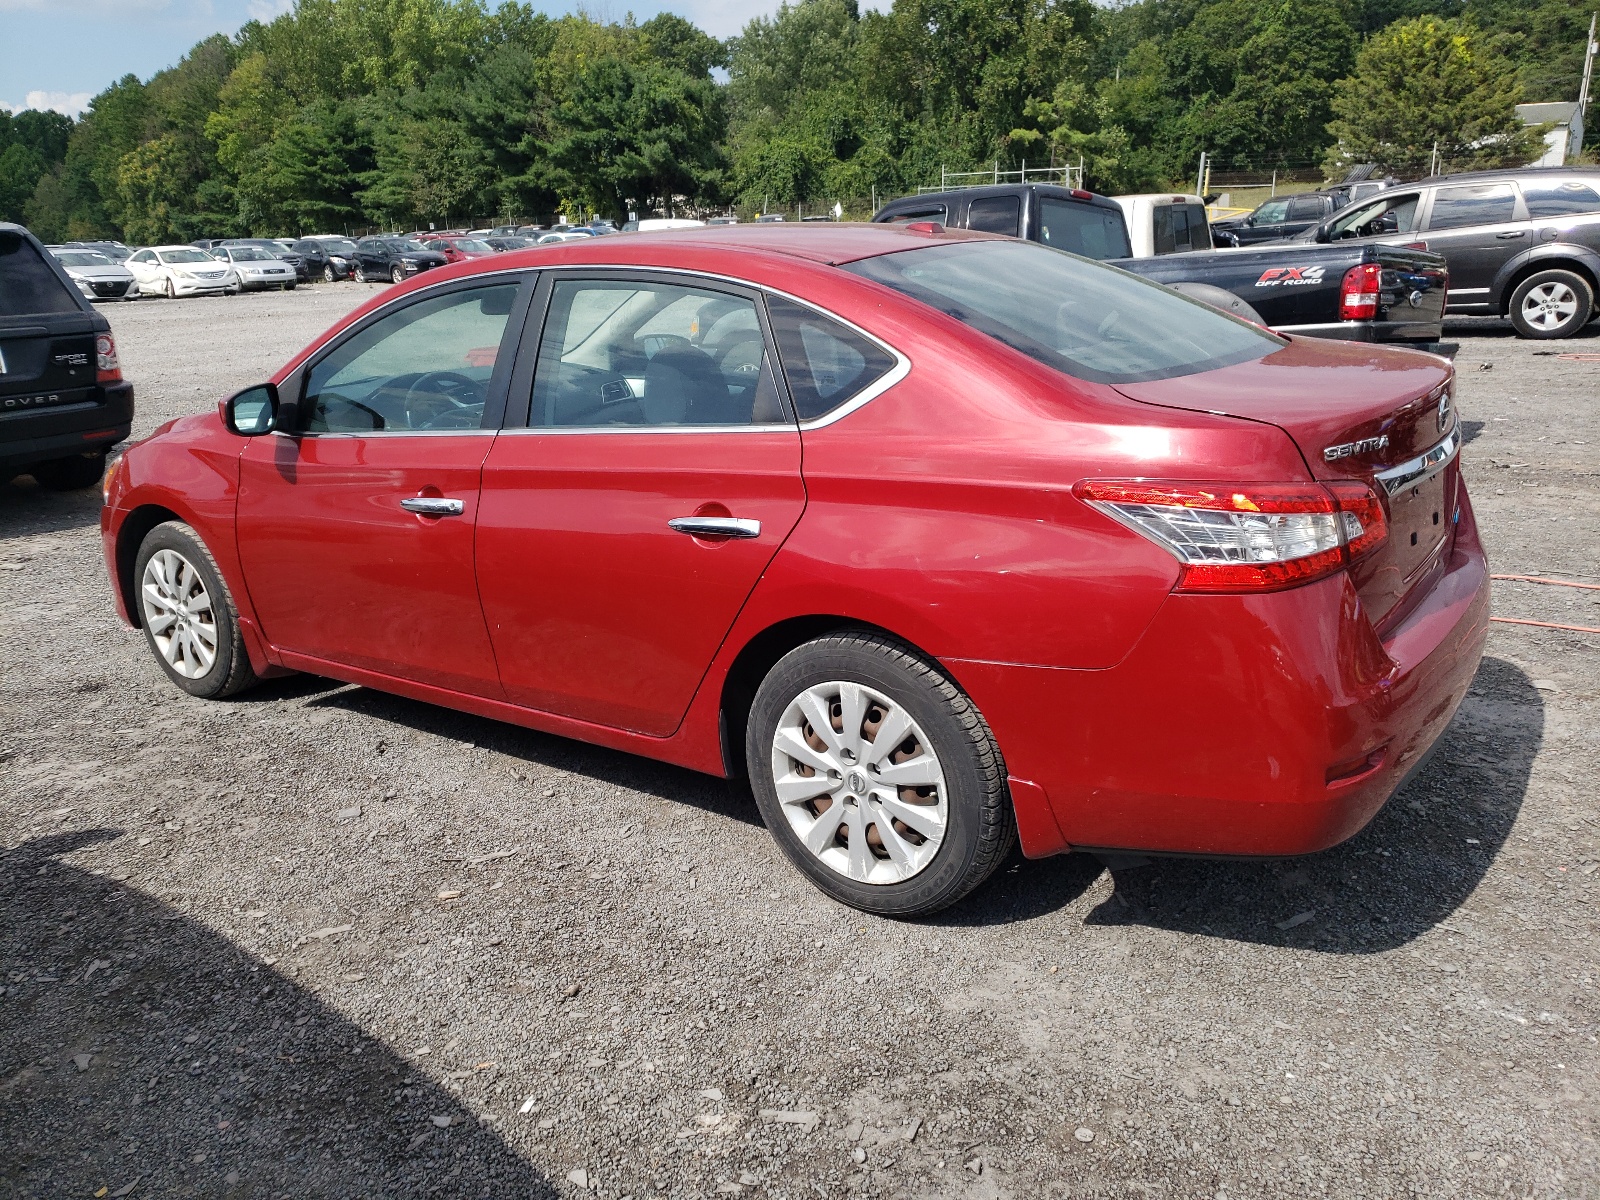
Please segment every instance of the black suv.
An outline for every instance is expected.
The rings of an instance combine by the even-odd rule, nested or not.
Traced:
[[[1024,238],[1096,260],[1128,258],[1133,252],[1122,210],[1115,201],[1085,190],[1046,184],[1000,184],[903,197],[885,204],[873,217],[874,222],[901,224],[924,222]]]
[[[363,238],[356,243],[354,264],[355,278],[358,282],[376,282],[385,279],[398,283],[420,272],[446,265],[447,259],[440,253],[428,250],[415,239],[398,236],[374,236]]]
[[[133,388],[122,378],[109,323],[79,291],[65,271],[29,231],[19,225],[0,223],[0,480],[30,473],[41,486],[57,491],[95,486],[103,476],[107,450],[129,435],[133,414]]]
[[[1435,177],[1389,189],[1367,202],[1353,204],[1295,240],[1325,242],[1355,239],[1422,247],[1445,256],[1450,272],[1448,312],[1509,317],[1519,336],[1550,340],[1574,335],[1596,314],[1596,295],[1600,288],[1600,168],[1533,168]]]
[[[355,243],[350,240],[327,236],[299,239],[292,245],[293,252],[303,257],[311,275],[330,283],[349,278],[352,272]]]
[[[1263,202],[1253,211],[1243,216],[1223,219],[1212,223],[1212,230],[1235,237],[1239,245],[1251,245],[1295,236],[1317,225],[1340,207],[1337,197],[1327,192],[1308,192],[1293,195],[1277,196]]]

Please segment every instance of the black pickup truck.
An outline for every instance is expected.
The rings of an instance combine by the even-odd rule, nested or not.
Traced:
[[[950,228],[973,228],[1023,237],[1096,258],[1230,310],[1287,334],[1406,345],[1433,351],[1449,350],[1439,344],[1449,278],[1444,257],[1431,251],[1374,243],[1280,243],[1243,249],[1204,250],[1132,259],[1120,208],[1109,198],[1045,183],[968,188],[904,198],[887,204],[873,219],[887,222],[936,221]],[[1007,219],[1003,229],[994,218],[1001,205]],[[1079,233],[1070,240],[1057,235],[1058,228]]]
[[[129,435],[133,414],[133,389],[122,378],[109,323],[80,292],[60,264],[22,226],[0,223],[0,483],[20,474],[31,474],[40,486],[57,490],[83,489],[100,482],[108,449]]]

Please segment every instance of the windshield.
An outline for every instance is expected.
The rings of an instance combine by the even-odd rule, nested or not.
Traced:
[[[1264,357],[1286,344],[1270,333],[1124,271],[1032,243],[988,239],[939,245],[879,256],[849,264],[846,269],[900,291],[1072,377],[1099,383],[1129,383],[1191,374]]]
[[[116,265],[108,258],[96,252],[84,251],[62,251],[55,253],[55,257],[66,266],[75,267],[100,267]]]
[[[158,256],[164,263],[175,264],[208,263],[217,261],[209,253],[196,249],[181,249],[159,252]]]
[[[255,247],[236,247],[229,250],[229,256],[234,261],[277,261],[275,256]]]
[[[325,253],[331,256],[349,256],[353,254],[356,248],[354,242],[343,240],[328,240],[320,243]]]

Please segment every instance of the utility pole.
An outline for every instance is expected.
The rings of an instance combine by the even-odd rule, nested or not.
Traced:
[[[1580,118],[1586,114],[1586,108],[1589,97],[1594,59],[1599,46],[1596,41],[1596,32],[1597,20],[1600,20],[1600,11],[1591,15],[1591,23],[1589,28],[1581,87],[1578,99],[1578,110]]]

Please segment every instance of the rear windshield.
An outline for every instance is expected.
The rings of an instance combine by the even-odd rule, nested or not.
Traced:
[[[909,295],[1074,378],[1103,383],[1129,383],[1187,375],[1261,358],[1287,344],[1272,334],[1130,273],[1031,243],[988,239],[926,247],[862,260],[844,268]]]
[[[0,232],[0,317],[81,312],[76,294],[65,286],[50,264],[32,243],[17,233]]]
[[[1125,220],[1119,207],[1105,207],[1043,195],[1039,204],[1040,241],[1052,248],[1094,259],[1101,260],[1132,257],[1132,250]]]

